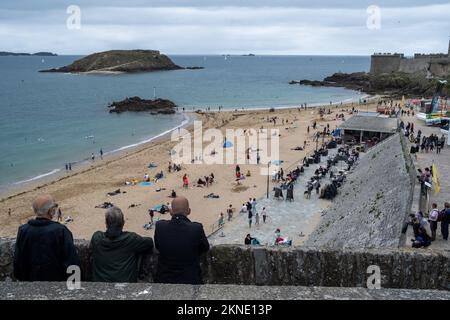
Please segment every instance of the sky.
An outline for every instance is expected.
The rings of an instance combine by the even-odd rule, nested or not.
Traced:
[[[380,0],[376,1],[356,0],[258,0],[130,0],[126,1],[110,0],[0,0],[0,51],[28,52],[49,51],[61,54],[84,54],[113,49],[155,49],[167,54],[243,54],[247,53],[281,55],[369,55],[375,52],[399,52],[411,55],[417,52],[426,53],[447,52],[450,33],[450,0]]]

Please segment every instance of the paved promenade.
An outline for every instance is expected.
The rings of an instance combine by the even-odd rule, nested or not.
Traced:
[[[450,146],[447,145],[447,141],[448,137],[446,137],[445,147],[442,149],[440,154],[436,154],[436,150],[428,153],[422,152],[417,153],[417,158],[414,160],[416,169],[428,167],[435,163],[438,171],[438,177],[440,184],[440,191],[437,195],[433,190],[430,194],[430,203],[437,203],[439,211],[443,208],[445,202],[450,202]],[[414,117],[403,116],[402,119],[406,125],[409,122],[414,123],[415,135],[419,129],[422,131],[422,136],[429,136],[432,134],[437,134],[440,138],[442,134],[440,128],[436,127],[426,126],[424,122]],[[437,231],[437,237],[436,239],[429,248],[450,250],[450,241],[443,241],[439,223]],[[412,228],[408,228],[407,237],[405,246],[411,246],[411,240],[414,236],[413,235]],[[418,202],[418,195],[414,194],[414,202]]]
[[[306,183],[320,165],[326,166],[326,161],[328,157],[321,157],[321,163],[312,165],[305,167],[305,171],[296,182],[294,189],[294,202],[274,199],[273,185],[270,181],[270,189],[269,198],[257,199],[257,210],[260,214],[264,206],[268,214],[268,220],[264,224],[260,215],[260,224],[255,226],[255,218],[253,218],[253,224],[249,229],[247,212],[241,213],[235,213],[232,221],[225,224],[224,228],[218,231],[209,237],[210,242],[214,245],[221,244],[244,244],[244,239],[248,233],[259,240],[262,245],[273,245],[275,238],[275,231],[278,227],[281,231],[281,236],[293,241],[293,245],[301,245],[307,237],[315,228],[320,219],[320,215],[323,210],[333,202],[320,199],[314,190],[310,199],[305,199],[304,192],[306,189]],[[346,168],[346,164],[340,161],[333,169],[334,173],[338,170]],[[329,183],[328,177],[320,182],[322,187]],[[330,149],[329,156],[335,155],[338,149]],[[284,190],[282,195],[287,196]]]

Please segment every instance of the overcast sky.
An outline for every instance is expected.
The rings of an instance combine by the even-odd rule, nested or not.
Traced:
[[[403,52],[408,55],[418,52],[447,52],[450,30],[450,0],[380,0],[376,2],[361,0],[283,0],[279,1],[259,0],[204,0],[153,0],[148,1],[138,0],[119,1],[115,0],[70,0],[0,0],[0,51],[32,52],[41,51],[51,51],[60,54],[83,54],[112,49],[156,49],[168,54],[240,54],[244,53],[267,54],[335,54],[368,55],[374,52]],[[69,5],[78,5],[81,11],[80,29],[69,29],[66,24],[71,15],[66,12]],[[366,12],[370,5],[377,5],[380,9],[379,20],[376,11]],[[368,27],[367,20],[375,22]]]

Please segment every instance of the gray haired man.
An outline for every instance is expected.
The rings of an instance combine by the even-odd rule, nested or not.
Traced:
[[[93,258],[93,281],[100,282],[137,282],[138,276],[138,256],[144,253],[151,252],[153,245],[153,240],[148,237],[142,237],[133,232],[124,232],[123,227],[125,222],[123,212],[117,207],[111,207],[105,212],[106,232],[97,231],[92,235],[91,243]]]
[[[28,223],[21,226],[19,228],[16,240],[14,258],[14,275],[16,279],[23,281],[65,281],[70,274],[67,273],[67,268],[74,265],[80,266],[78,255],[74,246],[72,234],[67,227],[57,222],[52,221],[58,209],[58,205],[50,195],[41,195],[34,200],[32,205],[36,218],[28,221]]]

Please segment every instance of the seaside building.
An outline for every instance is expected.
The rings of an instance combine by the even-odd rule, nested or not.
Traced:
[[[395,118],[389,118],[378,116],[355,115],[344,122],[340,126],[342,138],[344,143],[349,143],[353,142],[358,143],[369,142],[375,139],[381,141],[394,134],[397,132],[398,124],[398,120]]]

